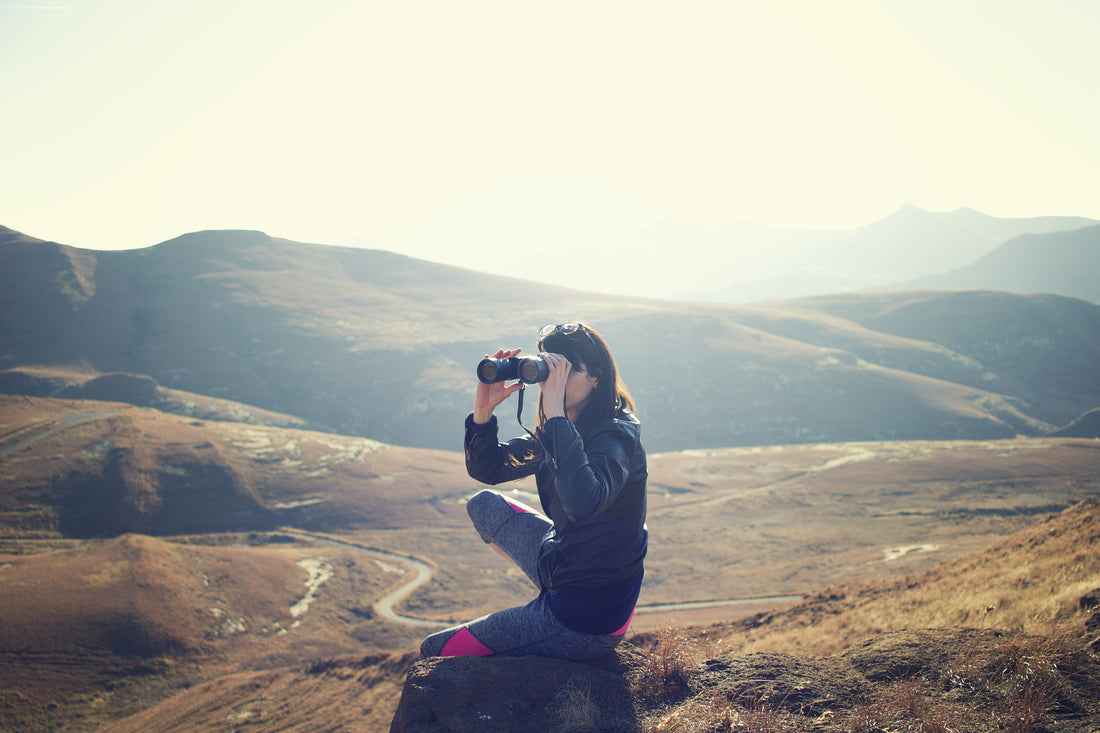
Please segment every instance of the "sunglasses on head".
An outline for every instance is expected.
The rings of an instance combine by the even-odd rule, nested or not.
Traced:
[[[541,345],[546,338],[559,333],[566,336],[570,336],[578,331],[583,333],[588,339],[591,344],[595,346],[595,342],[588,330],[581,322],[571,321],[561,324],[549,324],[541,328],[539,332],[539,347],[541,351]]]

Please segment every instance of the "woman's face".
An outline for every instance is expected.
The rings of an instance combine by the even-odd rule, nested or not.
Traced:
[[[597,378],[588,371],[586,365],[578,361],[571,371],[567,381],[565,403],[566,413],[570,420],[576,419],[587,404],[598,383]]]

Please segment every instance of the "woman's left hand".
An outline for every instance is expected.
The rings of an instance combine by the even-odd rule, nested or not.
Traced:
[[[554,417],[566,417],[565,403],[567,382],[572,369],[572,365],[567,358],[562,355],[553,353],[543,353],[539,355],[547,364],[550,372],[548,378],[540,384],[543,409],[547,419]]]

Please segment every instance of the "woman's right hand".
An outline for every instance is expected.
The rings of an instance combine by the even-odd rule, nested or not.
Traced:
[[[495,408],[513,393],[524,387],[523,383],[519,381],[507,386],[505,382],[486,384],[478,380],[473,411],[473,421],[478,424],[486,424],[493,415]],[[485,358],[506,359],[516,357],[521,351],[520,348],[509,350],[501,348],[491,356],[487,354]]]

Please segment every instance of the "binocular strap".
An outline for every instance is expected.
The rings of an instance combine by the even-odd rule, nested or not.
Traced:
[[[517,421],[527,434],[534,438],[536,437],[532,431],[524,425],[522,418],[524,395],[526,388],[525,383],[520,389],[518,394],[517,417]]]

